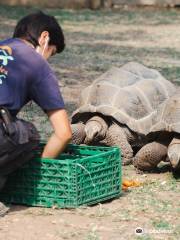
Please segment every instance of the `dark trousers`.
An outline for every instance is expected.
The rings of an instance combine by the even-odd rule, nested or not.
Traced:
[[[0,190],[3,188],[9,174],[10,174],[34,157],[39,144],[39,140],[40,138],[38,133],[34,125],[33,124],[23,120],[17,119],[15,119],[11,124],[12,133],[10,136],[5,130],[2,121],[0,121]]]

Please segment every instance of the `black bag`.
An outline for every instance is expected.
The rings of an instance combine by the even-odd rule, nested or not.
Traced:
[[[38,132],[33,124],[23,120],[17,119],[17,118],[13,120],[10,115],[7,109],[3,108],[2,107],[0,111],[2,114],[1,110],[3,109],[3,114],[5,115],[0,114],[0,176],[6,176],[14,171],[28,161],[34,157],[36,153],[36,149],[38,148],[40,138]]]

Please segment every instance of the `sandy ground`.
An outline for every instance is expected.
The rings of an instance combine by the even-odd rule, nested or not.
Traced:
[[[178,239],[179,203],[177,198],[180,190],[169,172],[157,174],[158,173],[137,175],[132,167],[124,167],[124,177],[138,180],[140,182],[144,184],[140,187],[136,188],[132,188],[126,191],[123,191],[121,197],[108,202],[89,207],[83,207],[72,210],[64,209],[54,209],[34,207],[16,206],[11,206],[9,214],[0,220],[0,233],[1,239],[8,240],[16,239],[21,240],[26,240],[45,239],[49,240],[74,239],[101,239],[103,240],[138,239],[138,236],[135,232],[137,228],[142,228],[145,234],[139,239]],[[172,212],[172,201],[174,210]]]

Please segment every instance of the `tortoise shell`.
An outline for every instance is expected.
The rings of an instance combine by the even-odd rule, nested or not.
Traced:
[[[135,132],[143,134],[147,134],[147,126],[149,129],[152,125],[152,118],[148,118],[163,102],[173,95],[177,88],[169,81],[164,78],[157,70],[151,69],[139,63],[131,62],[124,65],[119,68],[113,67],[108,71],[98,78],[89,86],[82,91],[79,108],[72,113],[72,123],[78,123],[81,119],[82,115],[90,113],[94,114],[98,113],[111,117],[120,123],[126,125]]]

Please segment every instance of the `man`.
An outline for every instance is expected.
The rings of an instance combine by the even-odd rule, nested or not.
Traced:
[[[14,32],[13,38],[5,40],[0,42],[0,189],[2,189],[9,174],[31,159],[36,151],[39,141],[39,136],[37,131],[33,124],[16,118],[17,114],[24,105],[31,100],[37,103],[45,112],[48,116],[54,130],[52,135],[48,141],[42,153],[42,157],[47,158],[54,158],[61,153],[69,141],[71,140],[72,134],[66,111],[65,110],[63,99],[60,92],[57,80],[54,74],[46,60],[57,53],[62,52],[65,46],[63,33],[59,25],[54,17],[38,12],[27,16],[20,20],[17,25]],[[4,215],[9,210],[4,204],[0,202],[0,216]]]

